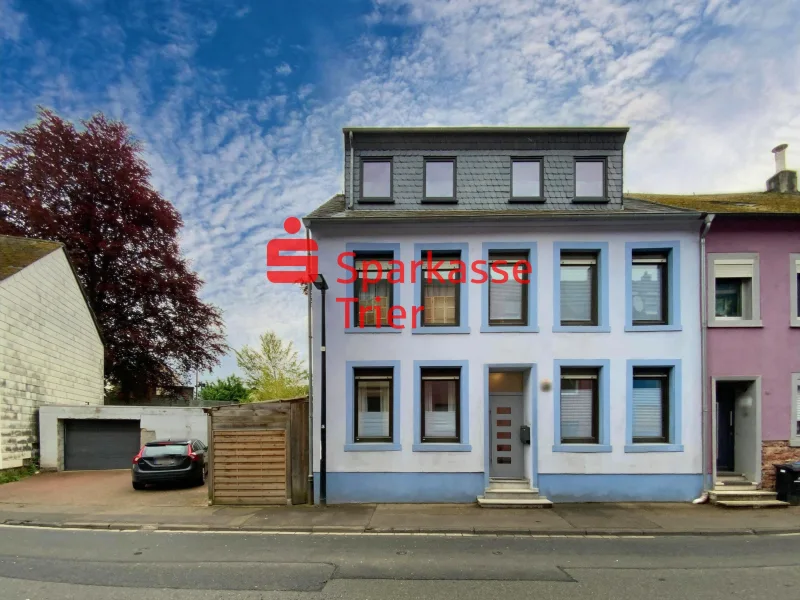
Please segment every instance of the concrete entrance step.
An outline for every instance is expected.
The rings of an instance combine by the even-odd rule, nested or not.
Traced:
[[[788,503],[776,500],[721,500],[716,502],[717,505],[728,508],[780,508],[789,507]]]
[[[713,504],[722,501],[761,501],[774,500],[777,496],[777,492],[745,489],[730,489],[726,487],[722,489],[716,488],[708,494]]]
[[[530,490],[531,488],[529,480],[525,478],[489,478],[489,489],[495,490],[506,489],[516,489],[514,490],[523,489]]]
[[[494,499],[483,497],[478,497],[478,505],[485,508],[552,508],[552,502],[544,498],[538,496],[534,498],[514,499]]]
[[[485,490],[484,498],[491,499],[514,499],[539,498],[539,491],[535,488],[519,489],[501,488],[497,489],[490,487]]]

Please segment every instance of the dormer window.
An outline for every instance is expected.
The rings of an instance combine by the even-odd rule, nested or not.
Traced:
[[[603,201],[607,199],[606,194],[606,161],[602,158],[580,158],[575,160],[575,195],[574,199],[577,201]]]
[[[456,179],[456,160],[453,158],[426,158],[424,161],[424,175],[423,200],[430,202],[456,202],[456,197],[455,187]]]
[[[383,158],[363,158],[361,172],[362,177],[361,186],[361,202],[392,202],[392,163],[391,159]]]
[[[523,158],[514,158],[511,162],[511,201],[519,202],[543,200],[542,193],[542,161],[539,159]]]

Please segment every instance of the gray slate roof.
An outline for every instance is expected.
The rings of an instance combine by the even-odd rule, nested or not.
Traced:
[[[495,220],[529,218],[533,219],[586,217],[603,219],[626,218],[659,218],[672,217],[699,218],[701,213],[687,208],[677,208],[633,198],[624,198],[622,209],[610,210],[604,205],[580,204],[575,210],[532,210],[522,205],[492,209],[461,209],[456,206],[445,209],[408,210],[392,209],[383,206],[378,209],[369,209],[363,206],[352,210],[346,210],[344,194],[337,194],[303,218],[306,223],[321,222],[350,222],[368,220],[387,220],[391,221],[406,220],[412,221],[447,220]]]

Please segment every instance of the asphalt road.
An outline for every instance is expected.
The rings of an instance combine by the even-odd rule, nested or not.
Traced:
[[[758,598],[800,599],[800,536],[760,536],[621,538],[537,538],[525,537],[358,535],[256,535],[252,534],[79,531],[0,527],[0,600],[109,600],[303,599],[396,600],[432,598],[572,600],[586,598],[601,600],[658,600]]]

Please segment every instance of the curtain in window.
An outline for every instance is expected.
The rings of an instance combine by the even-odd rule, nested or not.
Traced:
[[[424,385],[424,433],[426,438],[436,437],[453,438],[457,435],[456,422],[456,404],[457,400],[456,385],[459,383],[455,380],[425,380]]]
[[[357,433],[359,438],[390,438],[389,425],[390,381],[360,381],[358,389],[358,429]]]
[[[561,385],[560,406],[561,413],[560,418],[562,439],[576,438],[581,439],[593,439],[593,391],[597,379],[562,379]]]
[[[356,283],[356,291],[359,309],[373,307],[364,314],[364,326],[375,326],[377,322],[376,306],[380,307],[380,319],[381,325],[388,325],[388,311],[390,307],[391,284],[388,280],[388,274],[391,268],[388,260],[372,260],[366,271],[367,276],[373,281],[378,275],[378,267],[375,263],[380,263],[381,280],[377,282],[368,284],[364,290],[363,281],[365,277],[365,263],[369,258],[355,261],[355,267],[358,273],[358,279]],[[355,326],[361,326],[359,311],[355,315]],[[379,297],[379,301],[374,300]]]
[[[490,320],[523,320],[523,284],[518,283],[514,278],[513,271],[514,269],[513,265],[499,266],[495,267],[507,274],[507,282],[499,283],[501,276],[492,269],[491,274],[491,282],[489,288],[489,316]]]
[[[456,320],[456,284],[448,282],[444,283],[434,280],[429,283],[424,281],[425,290],[424,305],[424,322],[427,324],[455,324]],[[448,274],[445,272],[443,278]]]
[[[663,421],[662,386],[666,385],[666,381],[662,379],[642,378],[634,378],[633,385],[633,438],[658,438],[663,436],[662,425]]]

